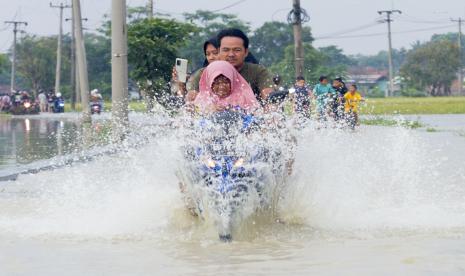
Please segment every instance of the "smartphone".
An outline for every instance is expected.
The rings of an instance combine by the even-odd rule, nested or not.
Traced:
[[[177,73],[178,81],[185,83],[187,80],[187,70],[188,60],[186,59],[176,58],[176,62],[175,67]]]

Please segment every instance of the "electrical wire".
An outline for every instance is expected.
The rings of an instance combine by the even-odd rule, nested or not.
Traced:
[[[315,40],[332,39],[336,39],[355,38],[370,37],[387,35],[386,34],[385,32],[381,32],[377,33],[365,34],[357,35],[337,36],[333,37],[315,38]],[[404,31],[392,32],[392,34],[400,34],[411,33],[427,31],[455,27],[455,25],[456,24],[452,25],[449,24],[449,25],[437,27],[427,28],[408,30]]]
[[[212,10],[211,12],[217,12],[225,10],[235,6],[244,2],[248,0],[241,0],[236,2],[235,2],[227,6],[216,10]]]
[[[283,9],[279,9],[273,12],[273,14],[271,16],[271,20],[274,21],[276,20],[274,18],[277,13],[284,11],[288,11],[290,9],[288,8],[281,8]]]
[[[413,23],[428,24],[442,24],[446,22],[449,22],[449,18],[438,19],[436,20],[431,20],[427,19],[427,20],[413,16],[409,15],[410,14],[403,13],[402,16],[401,16],[396,19]]]
[[[156,8],[158,9],[155,9],[155,12],[159,11],[159,12],[168,14],[173,15],[183,15],[183,13],[172,12],[170,11],[160,9]]]
[[[366,24],[349,29],[344,30],[333,33],[322,35],[318,37],[314,38],[317,39],[321,39],[333,37],[345,34],[362,30],[369,28],[383,23],[384,22],[380,22],[378,19],[374,21],[367,24]]]
[[[10,28],[11,25],[9,24],[7,24],[4,28],[0,29],[0,32],[2,32]]]

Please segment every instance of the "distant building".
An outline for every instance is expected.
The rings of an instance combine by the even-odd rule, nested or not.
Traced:
[[[389,81],[388,77],[384,74],[360,74],[358,75],[348,75],[346,79],[346,83],[349,84],[353,83],[357,84],[358,90],[366,95],[372,94],[377,91],[381,91],[383,94],[388,88]]]

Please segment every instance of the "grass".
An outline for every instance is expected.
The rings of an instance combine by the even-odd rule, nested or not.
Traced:
[[[140,112],[144,112],[147,110],[146,107],[145,103],[142,101],[133,101],[129,102],[129,109],[132,111]],[[111,112],[112,104],[111,102],[107,101],[105,101],[104,106],[104,111],[107,112]],[[65,111],[67,112],[73,110],[71,109],[71,105],[68,101],[66,104],[65,102]],[[82,107],[80,103],[76,103],[76,107],[75,111],[79,112],[82,111]]]
[[[388,119],[380,117],[375,117],[373,118],[361,119],[361,123],[365,125],[389,126],[401,126],[407,128],[414,129],[424,127],[419,121],[404,120],[400,120]]]
[[[418,98],[410,97],[397,97],[393,98],[369,98],[361,109],[361,114],[368,115],[386,115],[405,114],[403,115],[412,114],[465,114],[465,97],[416,97]]]
[[[360,114],[365,115],[393,115],[402,114],[406,115],[411,114],[465,114],[465,97],[394,97],[392,98],[369,98],[361,107]],[[130,101],[129,106],[130,110],[138,112],[146,112],[146,107],[144,101]],[[104,111],[111,111],[111,102],[106,101],[104,105]],[[65,104],[65,110],[70,111],[71,110],[69,102]],[[80,104],[76,104],[76,111],[82,111]]]
[[[438,129],[431,127],[429,127],[425,129],[427,130],[425,131],[430,132],[437,132],[440,130],[436,130]]]

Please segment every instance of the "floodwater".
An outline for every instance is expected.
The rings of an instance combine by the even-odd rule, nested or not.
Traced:
[[[74,140],[75,142],[76,124],[72,121],[58,118],[53,120],[49,120],[32,116],[25,117],[21,116],[16,118],[0,117],[0,142],[2,146],[0,150],[0,170],[19,166],[23,164],[27,164],[37,160],[46,159],[62,154],[66,154],[72,152],[75,147]]]
[[[394,127],[362,127],[356,133],[333,129],[306,129],[297,133],[298,145],[294,171],[279,207],[279,222],[259,215],[243,224],[231,244],[219,242],[214,227],[189,215],[182,202],[175,173],[180,159],[178,135],[167,129],[143,146],[130,148],[116,155],[102,156],[93,161],[31,175],[21,175],[17,181],[0,182],[0,275],[311,275],[465,275],[465,138],[460,132],[448,131],[431,132]]]
[[[94,122],[87,132],[88,134],[84,140],[82,128],[79,122],[79,113],[53,114],[46,113],[40,115],[20,116],[14,116],[10,117],[0,116],[0,142],[2,146],[0,149],[0,172],[25,170],[28,168],[38,167],[36,163],[44,163],[45,160],[51,160],[79,153],[95,145],[102,145],[107,144],[105,137],[108,128],[107,117],[104,116],[94,117]]]

